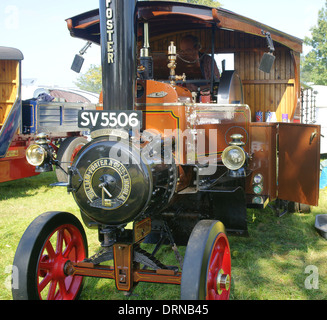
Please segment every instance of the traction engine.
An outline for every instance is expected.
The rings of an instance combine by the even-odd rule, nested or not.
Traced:
[[[135,15],[137,8],[137,0],[100,1],[100,17],[103,83],[103,111],[81,111],[79,115],[79,127],[91,129],[91,141],[81,148],[68,172],[68,182],[56,184],[66,186],[79,207],[83,221],[87,227],[97,229],[102,249],[89,258],[86,236],[82,224],[74,215],[66,212],[46,212],[33,221],[23,236],[16,252],[14,264],[20,272],[18,289],[13,289],[13,299],[76,299],[80,294],[84,276],[113,279],[118,290],[130,293],[139,282],[151,282],[181,285],[181,299],[228,299],[230,294],[231,270],[230,250],[225,228],[238,233],[246,233],[246,211],[244,185],[249,158],[245,143],[249,110],[247,106],[242,105],[242,90],[240,81],[235,73],[225,72],[220,79],[220,85],[214,101],[207,103],[197,103],[189,89],[176,83],[187,82],[187,74],[176,75],[176,47],[174,43],[169,43],[167,67],[170,75],[166,82],[153,81],[153,63],[149,53],[148,24],[142,21],[143,47],[137,64],[137,26]],[[166,266],[154,256],[164,244],[170,245],[176,256],[177,266]],[[33,149],[32,157],[49,152],[45,143]],[[153,252],[149,253],[142,248],[142,242],[155,244]],[[184,258],[178,250],[177,245],[187,246]],[[217,137],[217,127],[223,128],[223,137]],[[239,102],[232,107],[230,100]],[[217,109],[219,98],[222,105]],[[50,154],[43,159],[52,159]]]

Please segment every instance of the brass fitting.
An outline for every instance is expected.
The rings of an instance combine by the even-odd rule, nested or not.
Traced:
[[[177,64],[176,66],[177,54],[176,47],[173,41],[171,41],[170,45],[168,48],[168,58],[169,62],[168,65],[167,65],[170,70],[170,77],[169,77],[171,86],[175,86],[177,81],[179,80],[186,81],[186,76],[184,72],[182,76],[177,76],[175,71]]]

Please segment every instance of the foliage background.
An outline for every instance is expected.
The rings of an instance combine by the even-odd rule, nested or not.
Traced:
[[[91,65],[91,66],[87,72],[78,77],[77,82],[76,80],[75,85],[82,90],[88,91],[91,92],[100,93],[102,89],[102,81],[101,66],[95,65]]]
[[[327,0],[324,7],[320,10],[318,14],[318,18],[316,26],[311,28],[311,36],[304,39],[304,43],[312,48],[309,53],[302,57],[302,61],[301,66],[302,67],[301,74],[302,81],[305,83],[312,83],[316,85],[327,85]]]

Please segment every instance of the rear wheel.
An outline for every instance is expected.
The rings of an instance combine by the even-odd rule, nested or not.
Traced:
[[[181,289],[181,298],[184,300],[228,300],[230,295],[231,267],[231,261],[229,244],[223,224],[219,221],[207,220],[201,220],[195,227],[190,237],[186,250],[183,266]]]
[[[23,235],[17,248],[13,265],[18,269],[18,285],[12,289],[13,300],[74,300],[78,298],[82,289],[83,277],[77,276],[67,276],[65,272],[65,267],[68,261],[75,263],[82,261],[87,257],[88,251],[86,235],[82,225],[78,219],[72,214],[64,212],[48,212],[41,215],[32,222]]]
[[[88,141],[86,138],[82,137],[67,137],[61,144],[58,150],[57,155],[57,161],[58,159],[60,165],[64,170],[64,171],[60,168],[56,168],[56,174],[58,182],[67,182],[68,178],[68,177],[66,173],[68,173],[68,167],[72,165],[72,163],[75,157],[78,152]]]

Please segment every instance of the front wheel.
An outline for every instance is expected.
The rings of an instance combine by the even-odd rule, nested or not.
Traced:
[[[82,261],[87,257],[88,252],[87,241],[84,229],[81,223],[74,215],[64,212],[48,212],[41,215],[32,222],[23,235],[17,248],[13,264],[18,271],[17,275],[18,277],[17,285],[12,288],[13,300],[74,300],[78,298],[81,292],[82,288],[83,277],[77,276],[67,276],[65,272],[65,266],[68,261],[75,263]]]
[[[219,221],[207,220],[201,220],[195,227],[192,232],[187,246],[183,265],[183,269],[181,283],[181,298],[184,300],[228,300],[230,295],[231,269],[231,260],[229,244],[223,224]]]

